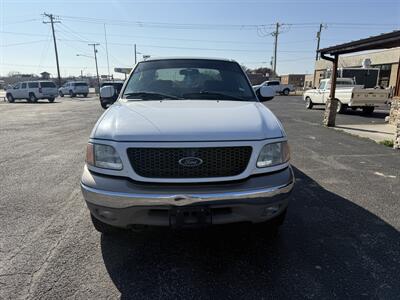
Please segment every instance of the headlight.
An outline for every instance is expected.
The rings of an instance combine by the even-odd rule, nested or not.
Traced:
[[[273,166],[285,163],[290,160],[290,153],[288,144],[285,140],[284,142],[280,142],[268,144],[263,147],[258,158],[257,163],[257,167],[261,168]]]
[[[91,165],[101,168],[116,170],[122,170],[123,167],[122,162],[119,156],[113,147],[109,145],[88,143],[87,148],[86,158],[86,162]]]

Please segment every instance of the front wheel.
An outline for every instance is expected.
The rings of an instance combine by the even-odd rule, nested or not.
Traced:
[[[53,96],[52,98],[48,98],[48,100],[51,104],[52,103],[56,100],[55,99]]]
[[[8,102],[10,103],[14,103],[15,101],[14,96],[13,98],[12,94],[7,94],[6,97]]]
[[[64,97],[64,94],[60,91],[59,90],[59,95],[60,97]]]
[[[312,109],[313,105],[313,103],[310,97],[306,97],[306,108],[308,109]]]
[[[101,105],[103,109],[107,109],[109,105],[110,104],[103,102],[101,102]]]
[[[342,104],[338,99],[337,102],[337,113],[341,114],[345,112],[347,108],[348,107],[344,104]]]
[[[84,99],[85,98],[89,95],[86,93],[84,94],[83,95]]]
[[[34,93],[30,93],[29,95],[28,102],[33,103],[37,102],[38,100],[35,95]]]
[[[111,225],[105,223],[101,221],[91,214],[91,217],[92,223],[94,227],[98,232],[108,235],[123,233],[123,232],[127,230],[122,229],[124,228],[115,227]]]
[[[374,108],[376,107],[370,106],[366,107],[363,107],[362,109],[364,114],[369,115],[370,115],[374,112]]]
[[[284,89],[283,91],[283,95],[288,96],[290,92],[290,90],[288,89]]]

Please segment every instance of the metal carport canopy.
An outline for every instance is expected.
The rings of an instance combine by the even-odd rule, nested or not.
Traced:
[[[338,102],[335,98],[335,94],[338,62],[339,55],[344,54],[372,50],[400,47],[400,31],[398,30],[392,32],[366,38],[338,45],[324,48],[317,51],[321,54],[321,58],[331,61],[333,63],[330,94],[326,104],[323,123],[328,127],[335,126],[336,112]],[[399,96],[400,92],[400,72],[398,72],[395,88],[395,96]]]
[[[400,30],[392,32],[370,37],[363,39],[329,47],[318,50],[321,54],[337,55],[355,52],[370,50],[385,49],[389,48],[400,47]]]

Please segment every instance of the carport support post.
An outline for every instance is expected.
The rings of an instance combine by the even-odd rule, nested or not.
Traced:
[[[395,149],[400,149],[400,58],[399,56],[399,61],[397,74],[395,88],[394,94],[392,102],[392,107],[390,112],[391,114],[391,118],[393,118],[394,119],[395,131],[393,147]]]
[[[336,114],[337,106],[337,100],[335,97],[336,81],[337,77],[338,55],[339,54],[335,54],[335,55],[332,61],[333,61],[331,80],[330,94],[328,99],[327,100],[325,109],[324,116],[323,124],[328,127],[334,127],[335,125]]]

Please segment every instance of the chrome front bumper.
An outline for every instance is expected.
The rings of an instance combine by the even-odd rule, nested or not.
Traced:
[[[153,210],[167,210],[172,207],[203,206],[214,208],[229,208],[233,213],[229,216],[224,216],[219,219],[215,219],[217,223],[228,223],[244,221],[260,222],[272,217],[264,212],[272,207],[276,208],[273,213],[278,213],[287,207],[290,194],[294,186],[294,175],[290,167],[277,172],[254,176],[242,181],[235,182],[200,184],[150,184],[133,182],[128,179],[109,176],[92,173],[85,167],[81,182],[81,187],[84,198],[89,208],[94,215],[103,221],[114,225],[124,227],[130,224],[168,225],[166,220],[151,218],[149,212]]]

